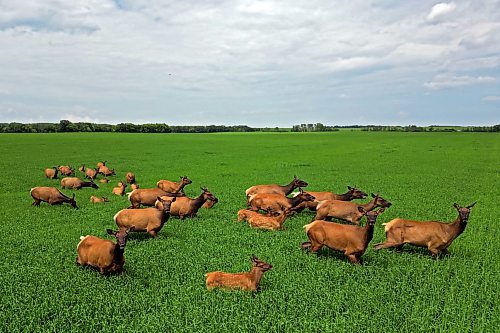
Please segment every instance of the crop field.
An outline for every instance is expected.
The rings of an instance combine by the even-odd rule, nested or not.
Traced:
[[[69,133],[65,134],[0,134],[0,236],[0,332],[71,332],[75,331],[98,332],[395,332],[495,332],[500,326],[500,270],[499,241],[500,135],[487,133],[403,133],[342,131],[333,133],[168,134]],[[342,254],[324,248],[318,255],[301,251],[300,244],[308,239],[302,227],[312,220],[314,213],[305,211],[286,220],[287,230],[272,232],[252,229],[236,220],[236,212],[245,206],[245,189],[256,184],[289,183],[295,174],[309,183],[308,190],[345,192],[347,185],[355,186],[369,193],[378,192],[393,204],[377,221],[374,238],[363,257],[363,265],[351,265]],[[76,248],[81,235],[94,235],[108,239],[106,228],[116,229],[113,214],[130,205],[126,197],[112,196],[111,190],[127,171],[133,171],[141,188],[154,187],[159,179],[176,180],[186,174],[194,183],[185,188],[187,196],[196,197],[204,185],[220,199],[212,209],[200,209],[197,217],[182,221],[172,216],[155,239],[144,233],[131,233],[125,249],[124,274],[106,277],[91,269],[75,266]],[[373,244],[384,241],[383,223],[397,217],[424,220],[452,221],[458,216],[452,204],[469,205],[475,201],[468,226],[449,248],[451,255],[433,259],[425,249],[408,246],[401,252],[372,249]],[[59,186],[59,180],[45,179],[43,170],[54,165],[93,166],[102,159],[117,173],[108,184],[99,184],[99,189],[61,190],[68,195],[75,193],[79,209],[75,210],[68,205],[33,207],[29,191],[34,186]],[[206,291],[204,273],[212,271],[241,272],[250,270],[252,253],[274,267],[263,275],[260,292]],[[110,197],[110,203],[90,204],[91,194]]]

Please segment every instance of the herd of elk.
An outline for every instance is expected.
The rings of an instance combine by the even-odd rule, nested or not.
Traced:
[[[347,193],[339,194],[331,192],[305,191],[301,188],[309,184],[295,176],[288,185],[269,184],[252,186],[245,191],[248,209],[240,209],[237,214],[238,221],[247,221],[251,228],[270,230],[284,230],[283,225],[288,216],[302,212],[306,208],[316,213],[312,222],[303,226],[309,241],[302,243],[301,248],[315,254],[324,247],[343,253],[352,264],[361,264],[361,259],[374,235],[374,230],[377,219],[392,203],[377,194],[371,194],[372,199],[368,202],[360,203],[352,201],[366,198],[368,194],[349,185]],[[133,190],[127,194],[132,206],[116,213],[114,219],[119,231],[107,229],[107,233],[117,239],[117,243],[89,235],[81,237],[77,247],[77,264],[96,268],[103,274],[118,273],[122,271],[125,260],[123,254],[129,232],[146,232],[155,239],[171,215],[181,218],[195,217],[201,207],[211,208],[219,201],[206,187],[201,187],[202,193],[194,198],[186,197],[183,188],[193,182],[186,176],[181,176],[179,182],[164,180],[157,181],[156,188],[139,189],[136,181],[135,174],[128,172],[125,177],[126,182],[120,180],[117,187],[112,188],[112,194],[123,196],[128,182]],[[447,248],[465,230],[473,204],[465,207],[454,204],[459,216],[451,223],[435,221],[419,221],[397,218],[383,224],[387,240],[374,246],[376,250],[386,248],[396,248],[399,252],[405,244],[409,244],[427,248],[433,257],[448,252]],[[219,288],[256,291],[264,273],[273,267],[269,264],[252,255],[252,271],[241,273],[227,273],[218,271],[205,274],[207,289]],[[115,175],[114,169],[109,169],[105,161],[97,163],[97,168],[86,168],[84,163],[79,169],[90,181],[86,182],[76,177],[65,177],[61,181],[61,188],[78,189],[85,187],[99,188],[94,182],[98,173],[106,176]],[[33,187],[30,192],[34,201],[31,205],[38,206],[43,201],[53,205],[67,203],[76,208],[75,194],[70,198],[54,187]],[[59,173],[66,176],[75,174],[71,166],[58,166],[45,169],[45,177],[56,180]],[[91,196],[89,200],[93,203],[109,202],[106,197]],[[359,226],[363,217],[367,217],[364,226]],[[333,218],[344,221],[344,223],[330,222]],[[153,207],[140,209],[140,205]],[[106,177],[99,182],[109,182]],[[298,193],[291,193],[298,188]]]

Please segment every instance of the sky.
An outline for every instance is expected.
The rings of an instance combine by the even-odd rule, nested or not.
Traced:
[[[243,124],[258,127],[289,127],[295,124],[320,122],[326,125],[375,124],[398,125],[491,125],[500,123],[500,0],[458,0],[453,2],[381,0],[292,0],[285,1],[209,0],[166,1],[162,0],[70,0],[52,1],[0,0],[0,122],[58,122],[62,119],[113,124],[124,122],[178,125]]]

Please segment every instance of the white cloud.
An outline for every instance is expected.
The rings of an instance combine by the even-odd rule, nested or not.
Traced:
[[[454,11],[456,9],[456,5],[453,1],[449,3],[439,3],[435,5],[432,7],[430,12],[426,18],[430,21],[436,21],[440,19]]]
[[[486,96],[482,98],[482,101],[500,101],[500,96],[492,95],[488,96]]]
[[[450,88],[459,87],[477,84],[488,83],[492,83],[496,81],[496,78],[489,76],[480,76],[476,77],[468,76],[462,76],[443,74],[439,74],[433,78],[433,80],[425,83],[424,86],[430,89],[434,89],[435,90],[445,88]]]

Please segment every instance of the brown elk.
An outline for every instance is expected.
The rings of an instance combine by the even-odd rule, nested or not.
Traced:
[[[98,167],[96,168],[102,168],[100,167],[105,166],[107,161],[99,161],[101,162],[97,162],[96,166]]]
[[[106,197],[101,197],[93,196],[93,194],[90,198],[90,202],[95,203],[100,203],[109,202],[108,198]]]
[[[85,164],[82,164],[81,167],[78,168],[79,171],[83,173],[85,173],[86,167],[85,169]]]
[[[66,177],[61,180],[61,186],[64,190],[64,188],[72,189],[76,189],[78,190],[84,187],[91,187],[96,189],[98,188],[97,184],[94,183],[92,179],[88,182],[78,179],[80,178],[74,177]]]
[[[187,185],[191,184],[193,182],[186,176],[180,176],[180,182],[176,182],[165,180],[161,180],[157,182],[157,187],[163,190],[163,191],[175,193],[184,193],[184,187]]]
[[[399,218],[394,219],[387,223],[383,224],[385,227],[386,238],[385,242],[374,245],[375,250],[394,247],[398,250],[401,250],[404,244],[409,244],[421,247],[427,247],[433,257],[437,256],[441,253],[448,254],[447,249],[451,244],[465,229],[467,225],[471,208],[477,203],[475,202],[467,207],[460,207],[456,202],[453,206],[458,212],[458,216],[452,223],[448,223],[436,221],[418,221]]]
[[[300,193],[295,197],[289,198],[281,194],[258,193],[251,196],[249,199],[250,210],[256,211],[261,210],[266,211],[270,211],[275,214],[278,215],[285,211],[292,210],[296,207],[301,203],[305,201],[313,201],[315,197],[305,192],[300,189]]]
[[[72,207],[78,209],[75,199],[75,193],[72,198],[68,197],[61,192],[55,187],[35,187],[31,189],[30,193],[32,197],[35,201],[31,204],[34,206],[39,206],[42,201],[50,204],[51,205],[57,205],[65,203],[69,203]]]
[[[116,175],[114,168],[113,169],[109,169],[106,165],[99,167],[98,172],[105,176],[109,176]]]
[[[364,204],[360,204],[353,202],[334,200],[326,200],[319,203],[316,209],[316,217],[312,220],[331,220],[332,217],[350,222],[359,225],[360,219],[365,215],[364,211],[370,211],[378,207],[389,208],[392,204],[380,196],[372,193],[373,199],[369,202]],[[359,210],[360,206],[364,210]]]
[[[87,168],[85,171],[85,177],[90,179],[95,180],[98,174],[98,168],[93,169],[91,168]]]
[[[176,197],[170,198],[167,201],[157,196],[157,200],[161,203],[161,208],[128,209],[124,209],[115,214],[114,221],[121,230],[134,227],[134,231],[144,231],[150,234],[153,238],[157,237],[158,232],[160,231],[170,216],[170,211],[172,203],[176,201]]]
[[[184,193],[174,193],[166,192],[158,188],[152,188],[150,189],[137,189],[127,194],[129,199],[131,203],[130,209],[133,208],[140,208],[141,205],[146,206],[154,206],[156,201],[157,201],[157,197],[161,197],[165,196],[172,197],[180,197],[184,196]]]
[[[136,181],[134,173],[130,172],[127,172],[126,177],[126,182],[130,184],[134,184]]]
[[[295,174],[294,179],[287,185],[270,184],[268,185],[256,185],[249,188],[245,191],[248,203],[250,196],[260,193],[275,194],[280,194],[286,196],[293,192],[294,189],[308,186],[308,183],[300,179],[299,180]]]
[[[205,188],[201,188],[202,192],[199,196],[195,198],[184,197],[178,197],[176,201],[172,205],[169,213],[173,216],[179,216],[181,220],[187,217],[195,217],[198,211],[201,207],[207,200],[216,201],[218,200],[214,195]],[[162,199],[169,200],[169,198],[162,196]]]
[[[79,266],[90,266],[99,270],[101,274],[105,274],[118,273],[122,272],[125,261],[124,255],[124,251],[127,240],[127,236],[130,231],[133,231],[133,227],[129,229],[116,231],[107,228],[107,234],[114,236],[117,240],[116,244],[109,240],[102,239],[95,236],[88,235],[80,237],[80,241],[77,246],[77,251],[78,255],[75,263]]]
[[[337,251],[343,252],[350,262],[356,264],[360,264],[360,258],[364,253],[369,243],[373,239],[374,226],[378,215],[386,209],[382,208],[377,211],[366,212],[361,206],[359,209],[367,217],[367,221],[364,227],[328,222],[321,220],[317,220],[304,226],[306,232],[309,240],[301,245],[302,249],[310,249],[311,252],[315,253],[325,246]]]
[[[232,290],[257,291],[262,277],[265,272],[272,269],[272,265],[260,260],[253,254],[251,258],[252,264],[252,268],[250,272],[238,273],[227,273],[219,271],[211,272],[205,274],[206,280],[206,289],[211,290],[217,287]]]
[[[109,181],[109,179],[105,178],[103,178],[98,181],[101,183],[108,183]]]
[[[299,205],[295,211],[300,212],[307,207],[310,211],[316,211],[316,208],[320,201],[327,200],[331,200],[350,201],[356,199],[363,199],[367,197],[367,194],[359,189],[348,186],[348,191],[343,194],[336,194],[332,192],[316,192],[308,191],[306,192],[312,195],[316,198],[313,202],[304,202]],[[297,195],[298,193],[294,194]]]
[[[257,212],[245,209],[243,209],[238,211],[237,216],[239,222],[247,220],[250,227],[258,229],[273,230],[283,230],[283,224],[287,218],[295,212],[287,211],[283,211],[280,215],[276,216],[264,215]]]
[[[116,195],[123,196],[125,193],[125,189],[127,185],[122,181],[120,180],[119,184],[118,182],[118,187],[114,187],[112,191],[112,193]]]
[[[70,166],[59,166],[58,168],[60,173],[65,176],[69,176],[74,174],[74,169]]]
[[[52,179],[57,179],[59,170],[58,167],[53,166],[55,167],[45,169],[44,173],[47,178]]]

